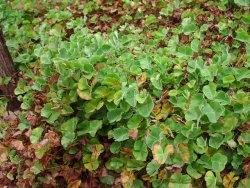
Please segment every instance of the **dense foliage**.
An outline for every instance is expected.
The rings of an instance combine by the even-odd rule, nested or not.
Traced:
[[[0,160],[0,184],[5,185],[14,185],[26,187],[38,187],[42,186],[69,187],[148,187],[161,188],[214,187],[246,187],[250,185],[249,175],[250,171],[250,100],[249,96],[250,76],[250,40],[249,27],[250,21],[249,0],[222,0],[218,1],[196,0],[148,0],[133,0],[48,1],[17,0],[8,2],[0,1],[0,17],[7,44],[19,73],[19,80],[15,93],[22,103],[19,111],[6,113],[7,101],[3,96],[0,100],[1,129]],[[0,78],[5,81],[10,79]]]

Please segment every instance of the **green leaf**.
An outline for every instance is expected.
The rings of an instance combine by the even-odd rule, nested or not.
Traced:
[[[138,89],[136,84],[132,84],[132,86],[131,84],[127,90],[125,97],[126,102],[130,105],[130,106],[135,107],[137,102],[136,98],[137,92],[138,94]]]
[[[192,56],[193,52],[191,48],[192,47],[186,46],[180,46],[178,49],[179,56],[182,57],[186,58],[187,57]],[[183,73],[177,70],[177,76],[181,75]]]
[[[223,144],[224,140],[224,139],[223,135],[219,134],[215,133],[217,134],[212,135],[209,140],[209,146],[213,147],[213,148],[217,149]]]
[[[61,139],[61,144],[62,144],[64,148],[68,148],[66,147],[73,142],[75,138],[75,132],[68,132],[70,133],[65,133]]]
[[[104,104],[104,102],[99,99],[93,99],[85,103],[84,109],[86,113],[91,113],[95,111],[100,109]]]
[[[235,67],[234,72],[234,74],[237,81],[240,81],[245,79],[249,79],[250,77],[250,70],[247,68],[240,68],[236,69]]]
[[[144,188],[144,185],[142,180],[136,179],[133,183],[132,187],[135,188]]]
[[[161,90],[162,90],[162,84],[160,74],[155,74],[157,75],[152,75],[150,78],[150,80],[152,84],[156,89]]]
[[[78,135],[82,135],[87,133],[91,135],[93,137],[95,136],[97,131],[102,128],[102,121],[100,120],[94,120],[90,121],[85,121],[80,124],[79,123],[80,132],[79,130]]]
[[[101,177],[100,178],[101,183],[108,185],[112,185],[115,179],[113,176],[109,175]]]
[[[146,136],[146,143],[149,148],[152,148],[154,144],[162,139],[163,135],[163,133],[159,127],[155,126],[153,127],[152,127],[148,134]]]
[[[41,163],[39,163],[41,162],[37,160],[36,162],[35,160],[35,162],[31,168],[31,171],[36,175],[40,173],[43,169],[43,167]]]
[[[199,50],[200,42],[198,39],[194,39],[193,41],[192,39],[191,45],[191,49],[196,52],[200,51]]]
[[[120,150],[121,146],[121,142],[113,142],[110,146],[110,151],[114,154],[118,153]]]
[[[220,153],[217,153],[213,155],[211,159],[212,166],[211,166],[213,171],[216,172],[220,172],[224,170],[227,162],[227,157],[224,155]]]
[[[121,120],[123,112],[123,110],[119,108],[116,108],[118,109],[114,109],[109,111],[108,110],[107,117],[110,123],[116,122]]]
[[[169,188],[187,188],[191,187],[191,180],[190,176],[186,175],[183,175],[180,173],[176,174],[173,174],[170,179]]]
[[[37,143],[40,139],[42,135],[43,131],[43,128],[42,127],[38,127],[34,129],[33,129],[30,136],[30,142],[33,144]]]
[[[245,132],[241,133],[241,134],[238,139],[239,142],[245,144],[249,144],[250,142],[250,132]]]
[[[223,84],[229,84],[234,82],[235,81],[235,77],[232,75],[226,75],[228,76],[224,76],[223,79]]]
[[[207,150],[207,142],[201,135],[198,139],[197,137],[196,144],[194,147],[195,152],[196,152],[200,154],[202,154],[206,152]],[[197,148],[196,146],[197,144]]]
[[[247,6],[245,7],[250,6],[250,1],[248,0],[234,0],[235,3],[240,6]]]
[[[143,58],[139,60],[141,68],[144,69],[150,69],[151,67],[151,62],[149,58]]]
[[[8,155],[9,158],[11,163],[16,164],[16,165],[19,164],[21,164],[19,163],[23,160],[22,159],[18,153],[17,154],[16,150],[11,150]]]
[[[161,165],[157,163],[157,162],[153,160],[147,164],[146,170],[148,175],[152,176],[157,174],[158,172],[158,170],[160,166]]]
[[[154,105],[153,101],[150,95],[149,95],[144,102],[145,103],[139,104],[137,106],[137,110],[140,115],[144,117],[149,117],[150,114],[153,109]]]
[[[90,154],[85,154],[83,157],[83,161],[84,167],[90,171],[94,171],[95,170],[99,167],[99,163],[98,159],[97,159],[93,156]]]
[[[191,19],[193,18],[184,18],[182,21],[181,26],[182,24],[182,32],[183,30],[184,34],[188,34],[186,35],[193,33],[191,32],[195,32],[197,29],[197,27],[194,20]]]
[[[87,74],[92,74],[94,72],[94,68],[92,64],[88,63],[83,63],[82,68],[83,71]]]
[[[75,118],[72,118],[68,120],[61,125],[61,131],[64,135],[64,133],[66,134],[70,132],[74,132],[76,128],[76,126],[78,122],[78,118],[77,117],[73,117]]]
[[[215,177],[213,172],[211,171],[207,171],[205,175],[205,179],[207,188],[216,188],[216,177]]]
[[[113,138],[116,139],[114,140],[119,142],[122,141],[127,140],[129,138],[128,133],[128,131],[129,129],[125,127],[120,127],[113,130]]]
[[[143,141],[139,140],[138,140],[134,143],[133,154],[136,160],[143,161],[145,161],[147,157],[148,153],[147,146]]]
[[[118,170],[124,166],[124,163],[122,159],[115,157],[114,157],[110,159],[106,164],[107,169],[112,170]]]
[[[88,82],[86,78],[81,78],[78,82],[78,89],[82,91],[85,90],[89,90],[90,89],[90,85],[89,87]]]
[[[145,20],[145,24],[148,26],[152,24],[157,22],[157,19],[154,15],[150,14],[152,15],[148,15]]]
[[[218,102],[222,105],[229,105],[230,103],[230,99],[227,93],[223,92],[224,91],[219,91],[217,95],[214,100],[217,102]]]
[[[65,148],[74,141],[75,137],[75,132],[76,126],[78,122],[78,118],[74,117],[75,118],[72,118],[68,120],[61,125],[61,131],[63,135],[62,140],[61,138],[61,142],[64,147]]]
[[[188,165],[187,169],[186,170],[187,172],[192,178],[197,179],[201,178],[202,174],[200,174],[195,168],[194,169],[192,165]]]
[[[216,96],[217,95],[216,88],[216,84],[212,83],[209,83],[209,84],[203,87],[203,92],[206,97],[211,100],[213,100]]]
[[[60,114],[56,109],[54,109],[52,104],[48,103],[46,104],[45,104],[41,111],[41,115],[42,117],[46,117],[47,118],[47,122],[49,123],[53,123],[59,118]]]
[[[127,160],[127,164],[126,166],[127,170],[139,171],[140,170],[145,167],[145,163],[143,161],[139,161],[135,159],[127,159],[126,162]]]
[[[132,116],[129,120],[127,124],[127,127],[130,129],[134,129],[138,128],[140,124],[143,119],[140,115],[136,114]]]
[[[226,116],[224,119],[223,125],[220,130],[220,132],[225,133],[227,133],[233,130],[236,126],[238,122],[238,120],[235,116],[231,115],[232,116]]]
[[[242,28],[239,28],[236,32],[236,39],[242,42],[249,43],[250,41],[250,36],[246,30]],[[239,0],[237,1],[242,1],[242,2],[245,0]]]
[[[141,104],[144,103],[148,96],[148,94],[146,90],[142,90],[136,97],[137,102]]]
[[[203,114],[205,114],[206,115],[211,123],[216,123],[217,121],[224,112],[224,108],[219,103],[215,102],[209,102],[211,103],[206,103],[203,109],[202,108]]]
[[[124,96],[123,97],[123,92],[120,90],[118,91],[114,94],[114,104],[117,105],[118,105],[123,98]]]
[[[248,187],[250,184],[250,177],[249,176],[245,178],[240,181],[238,187],[236,188],[248,188]]]
[[[45,53],[41,55],[40,58],[41,63],[47,65],[52,63],[51,58],[51,57],[50,53]]]
[[[190,108],[185,114],[185,119],[188,121],[198,120],[200,118],[202,114],[199,108]]]
[[[44,144],[46,145],[42,145],[42,147],[36,148],[35,151],[35,155],[38,159],[42,159],[42,158],[45,154],[50,148],[51,147],[50,144]]]
[[[111,90],[106,86],[98,86],[100,87],[96,88],[94,92],[95,98],[98,98],[99,99],[108,97],[112,92],[112,90]]]

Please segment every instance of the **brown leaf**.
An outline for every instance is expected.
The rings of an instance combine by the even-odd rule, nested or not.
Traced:
[[[43,93],[43,92],[39,92],[35,94],[34,95],[34,101],[36,105],[42,105],[46,102],[47,98],[46,94]]]
[[[98,71],[106,67],[107,65],[104,63],[98,63],[96,64],[95,65],[95,69]]]
[[[55,132],[50,130],[45,134],[44,139],[48,139],[52,146],[53,147],[61,146],[60,145],[60,140],[59,135]]]
[[[244,160],[244,164],[243,168],[244,172],[248,175],[250,174],[250,157],[249,157]]]
[[[39,121],[39,117],[31,111],[30,111],[27,116],[27,119],[29,123],[33,126],[37,125]]]
[[[67,187],[68,188],[79,188],[81,184],[81,180],[76,180],[71,182],[70,182]]]
[[[189,35],[182,34],[180,37],[180,41],[182,44],[186,44],[189,43]]]
[[[127,155],[128,156],[132,156],[132,150],[130,148],[124,147],[121,149],[121,154]]]
[[[203,14],[199,14],[196,18],[196,22],[199,24],[203,24],[207,22],[208,18],[208,16]]]
[[[179,173],[183,170],[182,169],[180,166],[176,165],[171,165],[173,166],[169,166],[165,168],[170,171],[172,173]]]
[[[43,166],[46,167],[47,167],[52,160],[53,160],[53,156],[51,155],[44,155],[41,160]]]
[[[140,87],[146,82],[147,76],[145,72],[143,72],[138,78],[137,76],[137,81],[138,87]]]
[[[129,137],[130,137],[135,140],[137,139],[138,135],[138,130],[136,129],[133,129],[129,130],[129,134],[128,132]]]
[[[4,115],[3,119],[12,126],[17,126],[19,122],[19,120],[16,114],[10,111]]]
[[[4,161],[5,163],[8,159],[8,149],[4,146],[1,144],[0,145],[0,166]]]
[[[14,141],[13,139],[10,143],[11,147],[12,147],[19,151],[26,149],[25,148],[22,141],[14,139]]]
[[[60,170],[60,175],[64,177],[64,178],[67,182],[71,182],[79,179],[79,178],[81,174],[81,169],[77,169],[72,167],[67,166],[63,166],[61,172]]]
[[[238,130],[242,132],[250,131],[250,122],[247,122],[238,127]]]
[[[23,134],[28,138],[29,138],[32,132],[32,129],[30,128]]]
[[[22,134],[22,132],[20,131],[15,130],[15,132],[13,132],[12,138],[15,138]]]

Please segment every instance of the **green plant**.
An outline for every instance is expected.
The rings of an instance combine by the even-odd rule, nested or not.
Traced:
[[[7,145],[11,150],[3,150],[9,158],[2,162],[10,161],[22,170],[13,172],[12,182],[23,183],[23,179],[29,179],[28,184],[53,184],[50,177],[63,176],[69,184],[80,184],[85,182],[80,178],[88,172],[105,186],[121,184],[125,187],[142,187],[148,182],[154,187],[200,187],[206,184],[207,187],[240,186],[246,184],[249,163],[248,158],[250,153],[249,128],[249,107],[250,103],[249,92],[249,43],[250,37],[248,33],[249,18],[247,1],[222,1],[205,4],[201,1],[174,1],[168,4],[164,1],[145,3],[138,1],[125,1],[120,3],[91,1],[82,5],[77,2],[63,1],[58,8],[57,4],[43,2],[40,8],[26,0],[23,7],[16,1],[0,4],[2,23],[9,48],[21,74],[15,93],[22,103],[17,130],[21,132],[18,142]],[[33,156],[27,164],[22,162],[12,162],[15,158],[26,160],[30,157],[22,145],[32,148]],[[124,16],[119,19],[111,15],[121,13],[125,16],[132,16],[124,26]],[[226,11],[228,6],[233,6],[232,18],[226,19]],[[140,15],[133,17],[138,9]],[[169,25],[165,25],[162,19],[167,21]],[[117,22],[110,26],[108,22]],[[60,171],[58,176],[54,169]],[[38,15],[33,19],[32,14]],[[72,179],[65,174],[72,175]],[[159,15],[156,10],[161,10]],[[6,102],[1,99],[1,104]],[[222,9],[213,8],[217,6]]]

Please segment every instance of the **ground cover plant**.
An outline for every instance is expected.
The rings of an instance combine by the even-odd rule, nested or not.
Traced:
[[[216,1],[200,0],[96,0],[82,1],[78,0],[48,1],[14,0],[0,2],[0,20],[6,43],[14,61],[18,74],[18,79],[15,94],[21,103],[20,108],[13,112],[8,109],[9,101],[2,95],[0,99],[0,185],[23,187],[129,187],[177,188],[204,187],[210,188],[223,187],[229,188],[236,187],[241,188],[250,186],[250,112],[249,83],[250,75],[250,36],[249,32],[250,16],[250,0],[220,0]],[[1,85],[6,85],[12,78],[2,76],[0,80]]]

